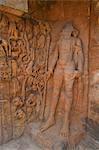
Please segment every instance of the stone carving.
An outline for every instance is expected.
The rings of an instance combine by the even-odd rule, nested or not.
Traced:
[[[84,61],[83,57],[82,46],[81,41],[78,36],[78,30],[75,29],[71,23],[67,23],[63,29],[60,35],[60,37],[56,45],[53,58],[52,57],[52,61],[49,67],[49,69],[47,73],[47,81],[54,73],[53,80],[53,85],[54,83],[53,91],[52,100],[49,117],[47,121],[41,128],[41,132],[45,131],[47,129],[55,124],[55,118],[56,108],[58,103],[61,87],[62,89],[62,85],[63,85],[65,93],[65,112],[63,122],[63,126],[60,133],[62,136],[69,137],[70,119],[71,105],[72,107],[73,97],[73,86],[75,78],[80,78],[83,73],[83,65]]]
[[[51,76],[53,77],[53,95],[49,97],[53,100],[50,107],[50,112],[49,117],[47,121],[40,129],[41,133],[49,128],[55,124],[56,110],[60,96],[61,89],[64,89],[65,103],[65,110],[63,122],[63,126],[60,133],[64,137],[69,137],[70,123],[70,114],[73,101],[73,86],[75,80],[79,80],[78,88],[82,82],[81,78],[83,73],[84,60],[82,47],[82,43],[79,37],[79,31],[70,23],[66,23],[60,34],[59,40],[55,43],[54,54],[49,64],[49,58],[52,41],[52,36],[51,29],[50,25],[46,22],[37,21],[33,21],[28,19],[10,19],[10,17],[5,15],[1,15],[0,26],[0,72],[0,112],[1,110],[0,117],[1,121],[0,128],[2,129],[7,125],[6,120],[10,127],[6,129],[7,133],[4,137],[5,132],[3,129],[0,135],[1,139],[0,144],[4,143],[8,140],[18,137],[24,132],[25,126],[31,122],[40,121],[45,119],[46,113],[47,89],[48,85],[47,83]],[[7,112],[9,117],[6,119]],[[7,111],[3,108],[6,106]],[[2,123],[2,119],[4,122],[6,123]]]
[[[11,138],[20,136],[23,132],[24,130],[25,124],[30,122],[36,119],[36,120],[40,118],[40,114],[44,112],[44,107],[41,111],[41,106],[44,101],[44,96],[46,96],[46,90],[47,86],[45,82],[45,72],[47,71],[48,63],[48,54],[50,43],[50,37],[51,39],[50,31],[51,33],[50,27],[47,23],[37,22],[34,23],[30,21],[32,20],[24,19],[26,20],[21,19],[17,21],[12,18],[12,19],[5,15],[1,14],[0,23],[0,31],[1,35],[0,40],[0,101],[0,105],[2,109],[2,113],[0,113],[0,120],[4,115],[5,111],[2,107],[3,103],[3,100],[5,103],[5,97],[6,99],[9,104],[7,108],[8,109],[9,108],[10,109],[9,116],[10,119],[8,121],[10,125],[11,123],[11,131],[7,128],[8,133],[12,133],[7,137],[3,138],[0,142],[3,143]],[[0,133],[0,137],[5,135]],[[3,125],[0,125],[0,128],[3,128]],[[5,91],[6,87],[8,89]]]

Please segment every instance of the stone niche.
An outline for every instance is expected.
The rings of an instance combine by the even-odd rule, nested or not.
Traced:
[[[90,2],[82,1],[61,1],[33,1],[29,0],[29,17],[26,13],[21,18],[8,13],[0,12],[0,90],[0,144],[3,144],[12,139],[15,139],[19,137],[25,132],[31,136],[36,142],[39,145],[44,149],[55,150],[60,150],[76,148],[77,145],[82,141],[86,141],[87,135],[86,127],[88,126],[88,132],[96,137],[93,125],[94,121],[97,125],[99,123],[98,100],[98,52],[98,15],[94,14],[96,3],[95,2],[90,5]]]

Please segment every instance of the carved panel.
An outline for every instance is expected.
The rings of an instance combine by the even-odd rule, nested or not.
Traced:
[[[39,117],[41,109],[41,104],[46,93],[45,83],[44,79],[44,75],[47,70],[48,60],[48,53],[50,44],[51,36],[50,34],[51,30],[49,24],[47,23],[36,22],[32,23],[32,21],[28,20],[22,20],[22,19],[17,21],[13,19],[12,19],[8,16],[1,14],[0,23],[0,113],[0,138],[1,136],[0,141],[1,144],[6,142],[7,140],[18,137],[24,132],[24,130],[26,122],[28,122],[39,119]]]
[[[44,137],[47,132],[49,136],[50,134],[50,130],[47,130],[50,126],[57,127],[56,132],[52,127],[51,133],[57,135],[59,141],[59,133],[62,122],[65,122],[63,130],[62,129],[61,134],[67,141],[68,135],[72,136],[72,130],[76,131],[74,137],[79,133],[84,132],[82,121],[86,116],[87,102],[87,98],[88,90],[87,92],[88,76],[88,38],[88,26],[86,31],[85,29],[86,25],[82,25],[82,22],[86,22],[83,17],[83,21],[79,23],[79,19],[72,21],[72,15],[63,22],[50,22],[40,21],[34,20],[30,18],[26,19],[26,18],[21,19],[14,16],[2,14],[0,16],[0,46],[1,50],[0,55],[0,67],[0,100],[1,98],[0,107],[0,115],[1,127],[0,125],[1,133],[0,132],[1,139],[1,144],[11,139],[18,137],[23,134],[25,129],[26,125],[32,122],[34,123],[38,121],[40,124],[42,119],[46,121],[42,122],[46,125],[38,129],[41,133]],[[52,124],[46,124],[49,114],[53,114],[53,120]],[[57,119],[59,117],[59,122],[57,125]],[[55,125],[54,119],[56,119],[56,123]],[[64,5],[68,8],[67,4]],[[85,43],[85,37],[87,38]],[[6,114],[8,115],[6,120]],[[77,130],[79,126],[79,131]],[[2,129],[6,128],[6,130]]]

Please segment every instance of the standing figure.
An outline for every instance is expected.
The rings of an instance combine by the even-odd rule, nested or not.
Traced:
[[[49,70],[47,73],[47,78],[48,80],[53,73],[54,71],[53,82],[53,92],[51,105],[49,117],[47,121],[41,128],[41,132],[45,131],[47,129],[55,124],[55,117],[56,109],[58,102],[62,86],[63,82],[65,90],[64,88],[65,94],[64,92],[65,98],[65,112],[63,126],[60,134],[65,137],[67,137],[69,136],[70,118],[70,113],[73,100],[73,86],[75,78],[79,78],[83,72],[83,57],[81,41],[80,42],[79,41],[80,45],[77,45],[77,40],[74,39],[77,38],[73,36],[72,33],[74,30],[74,28],[71,23],[67,23],[63,29],[61,33],[60,38],[57,43],[56,46],[54,54],[50,65]],[[75,63],[75,53],[79,59],[76,59],[79,61]]]
[[[15,21],[10,21],[8,33],[9,34],[9,38],[12,39],[12,38],[17,39],[18,37],[18,31],[17,30]]]

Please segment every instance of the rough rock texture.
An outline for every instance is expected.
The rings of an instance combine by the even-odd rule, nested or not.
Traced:
[[[3,6],[11,7],[15,9],[19,9],[21,11],[27,12],[28,10],[28,1],[26,0],[17,0],[19,1],[15,0],[0,0],[0,4],[5,5]]]
[[[9,142],[8,143],[1,146],[0,145],[0,150],[42,150],[37,146],[36,145],[33,141],[34,140],[30,140],[32,139],[27,135],[23,135],[23,136],[15,140],[13,140]]]
[[[81,142],[76,148],[76,150],[98,150],[99,148],[99,141],[97,140],[96,140],[90,136],[89,135],[85,137],[87,138]]]
[[[67,150],[67,149],[71,150],[71,146],[72,147],[74,146],[75,148],[77,144],[78,145],[82,138],[83,140],[84,138],[84,133],[83,131],[79,131],[79,129],[75,131],[76,130],[74,129],[73,128],[72,126],[72,130],[74,130],[74,131],[73,133],[71,130],[71,136],[70,134],[69,140],[64,137],[62,137],[59,133],[59,129],[60,131],[62,120],[60,124],[60,119],[59,119],[56,124],[57,125],[50,128],[50,129],[45,132],[44,133],[40,132],[40,128],[42,125],[42,123],[32,123],[27,126],[27,133],[31,138],[36,143],[43,149],[54,150],[58,149],[59,150]]]
[[[28,12],[28,1],[26,0],[17,0],[19,1],[15,0],[0,0],[0,11],[4,12],[18,16],[22,16],[24,13]]]
[[[41,144],[43,148],[47,144],[46,140],[51,146],[47,149],[66,149],[68,143],[70,143],[70,150],[75,148],[80,150],[83,149],[98,149],[99,131],[99,8],[99,4],[96,0],[91,2],[83,0],[77,1],[78,0],[62,1],[49,1],[35,0],[35,1],[29,0],[29,14],[25,14],[22,18],[14,16],[13,13],[18,14],[17,10],[12,11],[11,8],[7,11],[0,6],[0,10],[4,12],[0,14],[0,145],[12,139],[15,139],[19,137],[23,134],[26,128],[30,129],[27,134],[31,135],[35,139],[36,137],[36,142]],[[1,1],[4,3],[8,4],[15,9],[15,0],[11,1]],[[67,142],[68,135],[76,135]],[[60,132],[63,137],[64,135],[65,142],[59,138]],[[41,128],[37,126],[42,120],[43,122]],[[61,118],[57,124],[57,117]],[[22,5],[22,15],[24,10]],[[27,125],[32,121],[32,125]],[[21,6],[16,5],[20,9]],[[21,143],[25,143],[23,139]],[[38,130],[40,133],[36,134]],[[76,147],[77,143],[79,147]]]

